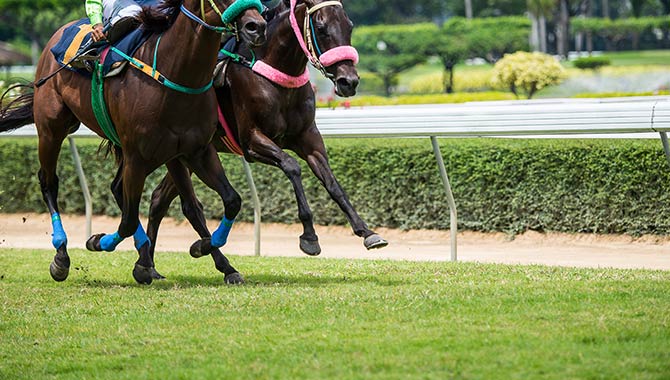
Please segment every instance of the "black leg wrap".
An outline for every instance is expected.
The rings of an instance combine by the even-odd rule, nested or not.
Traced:
[[[208,255],[212,252],[214,248],[211,244],[211,238],[203,238],[193,243],[190,248],[190,255],[194,258],[199,258]]]
[[[86,242],[86,246],[87,250],[97,252],[103,251],[100,244],[101,238],[106,235],[104,234],[95,234],[97,235],[92,235]]]
[[[147,267],[140,265],[136,263],[132,273],[135,280],[140,284],[144,284],[148,285],[152,283],[153,280],[152,275],[151,267]]]

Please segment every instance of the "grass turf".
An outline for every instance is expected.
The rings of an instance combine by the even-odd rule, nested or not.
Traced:
[[[226,286],[208,258],[194,260],[184,254],[157,254],[158,269],[169,278],[146,287],[134,284],[130,273],[136,256],[129,252],[102,254],[73,250],[71,276],[65,283],[54,283],[47,274],[52,251],[4,249],[0,251],[0,379],[96,378],[101,379],[173,378],[298,379],[472,379],[489,378],[522,379],[609,379],[613,378],[666,379],[670,376],[670,272],[638,270],[582,269],[461,263],[425,263],[333,259],[232,257],[233,264],[246,275],[246,286]]]

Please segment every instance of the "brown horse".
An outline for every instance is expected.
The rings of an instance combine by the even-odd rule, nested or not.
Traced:
[[[368,249],[385,247],[387,242],[368,228],[353,207],[331,170],[323,141],[315,122],[315,94],[310,84],[303,79],[309,59],[333,82],[340,96],[354,96],[359,79],[355,67],[358,55],[350,45],[352,24],[339,1],[301,0],[298,5],[292,0],[268,23],[268,43],[255,51],[265,68],[269,66],[277,70],[263,71],[268,77],[289,79],[286,84],[280,85],[242,65],[229,63],[225,77],[225,85],[216,89],[217,99],[233,134],[238,140],[245,158],[249,162],[256,161],[278,167],[283,170],[293,186],[297,200],[299,217],[305,231],[300,237],[300,248],[309,255],[319,255],[320,248],[303,188],[299,163],[282,149],[290,149],[306,162],[347,217],[356,235],[364,238],[364,244]],[[173,199],[181,193],[182,207],[196,211],[199,205],[191,190],[183,191],[191,184],[185,169],[165,177],[153,194],[147,232],[151,240],[155,242],[159,225]],[[223,129],[219,128],[213,142],[219,152],[232,152],[223,141]],[[205,231],[204,219],[188,217],[198,232]],[[313,29],[315,33],[303,46],[303,35],[311,34]],[[306,25],[303,33],[295,30],[297,24]],[[191,254],[197,257],[204,249],[192,250]],[[243,56],[251,54],[247,50]]]
[[[140,199],[146,176],[163,164],[183,161],[210,187],[220,195],[225,207],[225,214],[232,219],[238,213],[241,200],[229,184],[214,148],[209,145],[216,128],[216,116],[211,111],[216,105],[216,96],[207,84],[211,82],[224,21],[237,19],[240,37],[256,45],[265,43],[265,22],[258,12],[262,9],[260,2],[243,1],[244,7],[234,4],[234,0],[209,0],[209,4],[198,0],[167,0],[157,9],[144,8],[141,17],[144,27],[156,32],[133,56],[143,62],[151,62],[158,56],[157,69],[174,84],[187,91],[181,92],[165,86],[139,70],[130,69],[105,81],[105,93],[109,114],[116,128],[122,149],[116,148],[122,165],[111,188],[122,210],[122,217],[117,233],[93,235],[87,243],[87,249],[113,251],[120,241],[134,234],[139,256],[132,274],[138,283],[151,283],[153,263],[150,251],[151,242],[147,239],[138,217]],[[40,169],[38,175],[43,196],[51,214],[54,231],[52,243],[57,252],[49,268],[55,281],[64,281],[68,276],[70,261],[67,251],[67,238],[60,220],[57,199],[58,192],[57,161],[63,139],[82,123],[101,136],[106,137],[91,108],[91,79],[64,69],[40,87],[31,85],[35,92],[24,96],[0,112],[0,133],[34,121],[38,130]],[[56,32],[48,43],[38,63],[36,77],[44,77],[61,67],[49,50],[63,35],[64,26]],[[223,15],[219,8],[227,9]]]

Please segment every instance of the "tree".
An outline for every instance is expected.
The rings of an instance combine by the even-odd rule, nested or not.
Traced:
[[[430,31],[434,24],[416,24],[414,25],[384,25],[355,28],[352,38],[352,43],[358,50],[361,57],[359,64],[361,68],[378,76],[383,82],[386,95],[390,96],[398,74],[426,60],[427,44],[431,43]]]
[[[424,0],[420,1],[416,0],[386,0],[382,1],[370,0],[343,0],[343,4],[349,16],[355,24],[367,25],[371,25],[383,23],[388,24],[396,24],[426,21],[430,21],[444,17],[447,10],[443,0]]]
[[[546,53],[547,49],[546,40],[547,40],[546,27],[546,20],[551,17],[556,6],[556,0],[527,0],[527,6],[532,22],[533,49]]]
[[[37,0],[33,1],[11,0],[0,0],[0,20],[8,29],[12,30],[14,36],[29,41],[31,45],[33,58],[35,64],[40,51],[52,34],[61,26],[70,21],[77,18],[84,17],[85,13],[82,0]]]
[[[565,70],[556,59],[549,55],[537,52],[530,53],[526,52],[518,52],[513,54],[509,54],[495,64],[493,75],[493,85],[507,88],[518,97],[520,93],[525,93],[529,100],[538,91],[547,86],[560,83],[565,78]]]

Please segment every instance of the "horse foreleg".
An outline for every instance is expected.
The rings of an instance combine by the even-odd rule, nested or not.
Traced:
[[[146,233],[145,232],[140,222],[133,236],[134,238],[134,244],[138,252],[143,249],[148,249],[153,263],[153,255],[155,246],[151,243],[155,241],[155,236],[151,237],[152,236]],[[114,179],[111,184],[110,189],[119,208],[122,210],[123,204],[123,162],[121,162]],[[165,277],[156,271],[154,266],[151,269],[151,274],[153,279],[165,279]],[[147,243],[147,247],[143,246]],[[99,237],[105,236],[103,234]]]
[[[218,193],[224,203],[224,219],[211,236],[207,229],[202,208],[194,193],[188,172],[181,162],[170,163],[169,169],[175,184],[178,188],[182,202],[182,210],[201,238],[192,245],[190,250],[192,257],[198,257],[211,252],[216,268],[224,274],[226,283],[234,284],[243,283],[243,278],[236,269],[231,266],[228,260],[218,248],[225,244],[235,219],[241,209],[241,198],[231,185],[226,176],[216,151],[212,144],[197,154],[187,158],[186,162],[197,176],[209,187]]]
[[[150,241],[153,243],[150,248],[150,254],[155,266],[155,249],[157,242],[158,231],[160,227],[160,223],[167,213],[172,202],[178,195],[177,191],[173,184],[169,172],[159,184],[153,192],[152,195],[147,224],[147,235]],[[154,270],[152,273],[153,279],[163,279],[164,277]]]
[[[356,211],[333,173],[328,161],[326,150],[321,136],[315,126],[303,135],[300,142],[296,144],[296,153],[307,162],[312,171],[326,189],[331,197],[345,214],[352,227],[354,233],[358,236],[364,238],[364,244],[367,249],[381,248],[387,246],[388,242],[372,231],[368,227]]]
[[[123,162],[112,185],[112,191],[117,201],[121,200],[122,217],[117,232],[110,234],[100,234],[91,236],[86,243],[87,249],[94,251],[114,251],[120,242],[132,235],[135,239],[135,243],[139,256],[133,271],[133,276],[138,283],[147,284],[152,283],[152,270],[154,266],[150,251],[151,244],[139,221],[139,205],[147,172],[141,163],[130,160],[124,155]],[[121,189],[122,197],[119,197],[119,189]]]
[[[247,153],[250,157],[260,162],[279,167],[288,178],[293,187],[297,202],[299,219],[303,226],[303,233],[300,237],[300,249],[308,255],[315,256],[320,254],[321,250],[313,223],[313,215],[311,211],[303,188],[300,164],[292,157],[285,152],[267,137],[259,132],[252,134],[248,144]]]

